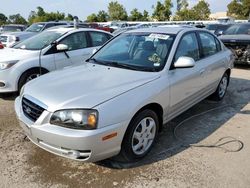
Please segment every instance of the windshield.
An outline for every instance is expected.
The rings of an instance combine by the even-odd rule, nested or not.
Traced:
[[[229,35],[242,34],[249,34],[250,24],[240,24],[238,25],[233,25],[227,29],[224,33],[225,35]]]
[[[43,23],[37,23],[33,24],[24,31],[31,32],[39,32],[44,28],[45,24]]]
[[[159,71],[163,69],[172,46],[175,36],[175,35],[155,33],[136,33],[126,34],[126,33],[117,37],[105,46],[91,58],[92,62],[105,65],[141,71]]]
[[[13,48],[19,49],[34,50],[40,50],[46,47],[51,44],[51,43],[55,41],[62,36],[65,32],[45,31],[41,33],[37,35],[36,35],[33,37],[23,41],[14,46]]]
[[[4,26],[2,31],[8,31],[13,32],[17,31],[21,31],[24,29],[22,27],[14,26]]]

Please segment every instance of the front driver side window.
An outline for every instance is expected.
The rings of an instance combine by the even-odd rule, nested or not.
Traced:
[[[68,36],[62,40],[61,39],[60,44],[64,44],[68,46],[69,47],[69,51],[75,50],[82,49],[87,47],[87,43],[86,34],[85,32],[79,32],[72,34]]]
[[[199,58],[199,50],[197,38],[195,33],[188,33],[190,34],[186,34],[181,40],[177,49],[174,60],[177,61],[178,58],[182,56],[190,57],[194,59],[196,62]]]

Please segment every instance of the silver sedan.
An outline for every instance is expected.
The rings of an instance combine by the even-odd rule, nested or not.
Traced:
[[[48,151],[61,156],[77,160],[92,162],[116,156],[119,161],[131,162],[142,158],[148,153],[155,143],[160,127],[192,106],[211,95],[216,100],[222,100],[226,92],[234,59],[230,50],[226,48],[216,36],[204,30],[184,27],[176,28],[151,28],[128,31],[114,38],[106,44],[81,66],[71,68],[48,74],[30,82],[23,87],[20,95],[15,102],[15,109],[21,125],[30,140],[35,144]]]

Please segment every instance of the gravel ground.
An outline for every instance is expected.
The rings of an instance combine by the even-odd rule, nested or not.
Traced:
[[[203,101],[168,123],[160,134],[157,143],[149,155],[142,161],[136,164],[122,165],[123,169],[116,169],[119,165],[109,160],[94,164],[92,163],[81,163],[59,157],[49,153],[37,147],[25,138],[21,130],[15,117],[13,106],[15,96],[1,96],[0,103],[0,187],[114,187],[212,187],[223,187],[227,188],[232,187],[249,187],[250,183],[250,162],[249,158],[250,150],[250,69],[246,67],[238,67],[232,71],[232,77],[228,92],[223,102],[217,103],[207,100]],[[226,136],[231,136],[240,140],[244,143],[244,148],[238,152],[226,152],[225,150],[217,148],[205,148],[191,147],[190,144],[213,144],[219,139]],[[173,131],[176,126],[185,119],[189,117],[214,108],[218,109],[192,118],[182,124],[176,131],[179,141],[173,135]],[[232,150],[238,149],[238,143],[229,143],[223,147]]]

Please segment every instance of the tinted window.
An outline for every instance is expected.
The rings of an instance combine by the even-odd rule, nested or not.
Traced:
[[[64,44],[68,46],[70,51],[72,50],[76,50],[86,48],[87,46],[86,33],[84,32],[77,32],[79,33],[75,33],[68,36],[62,40],[61,39],[60,44]]]
[[[92,41],[92,46],[100,46],[104,44],[104,43],[110,39],[110,38],[107,34],[99,32],[90,32],[90,36]]]
[[[44,30],[54,26],[56,25],[53,23],[48,23],[47,25],[46,23]]]
[[[214,36],[208,33],[202,32],[203,33],[199,33],[199,34],[201,41],[203,56],[206,57],[214,54],[217,53],[217,45],[216,45]]]
[[[221,51],[221,45],[218,39],[215,38],[216,45],[217,49],[217,51]]]
[[[228,35],[243,34],[248,34],[250,29],[250,24],[235,24],[237,25],[233,25],[227,29],[224,33],[224,34]]]
[[[190,57],[193,58],[196,62],[199,58],[199,51],[198,42],[195,33],[189,33],[191,34],[186,34],[181,40],[177,49],[175,57],[175,62],[179,57],[184,56]]]
[[[45,24],[43,23],[37,23],[33,24],[29,27],[26,29],[26,31],[31,32],[39,32],[44,28]]]

